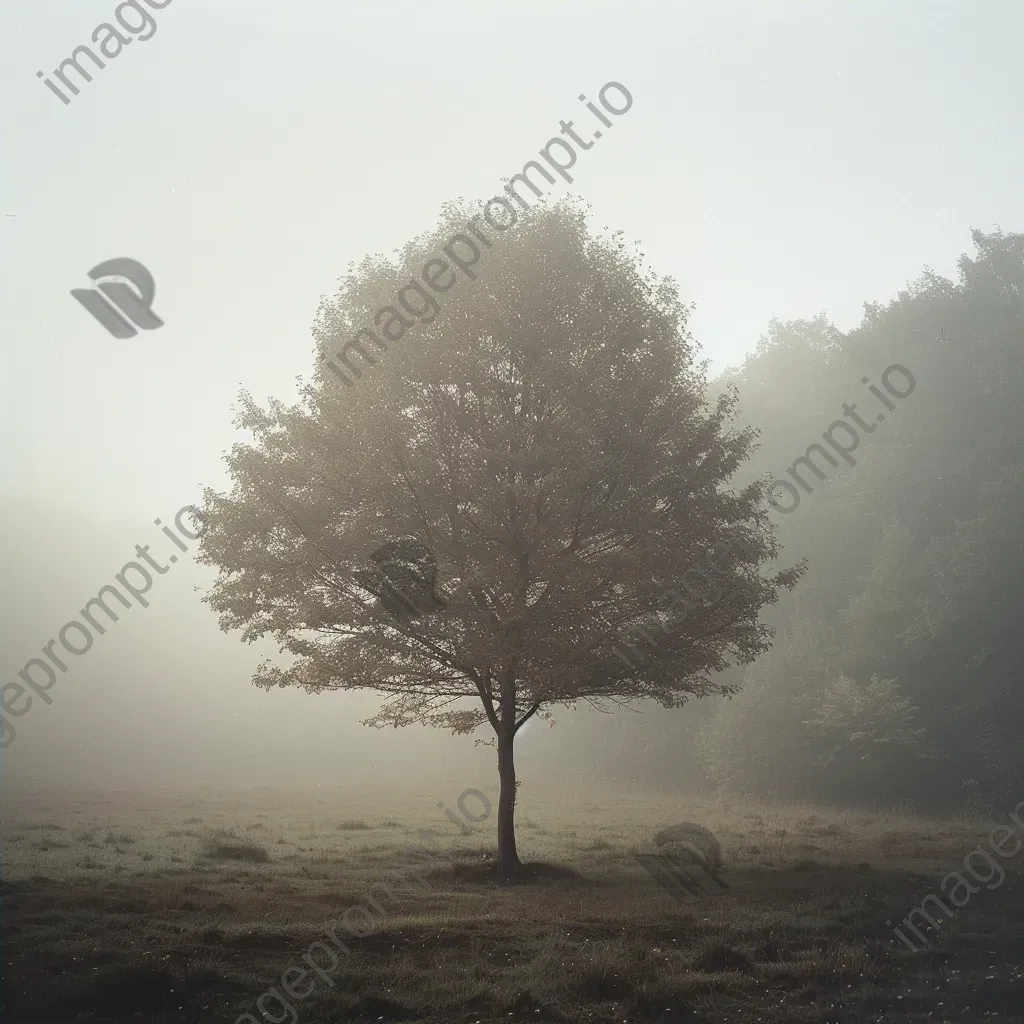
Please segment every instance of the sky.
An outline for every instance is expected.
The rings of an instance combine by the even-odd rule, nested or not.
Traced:
[[[222,456],[238,438],[232,412],[239,390],[290,400],[313,367],[311,326],[322,296],[333,294],[349,264],[371,253],[389,253],[434,225],[442,202],[457,197],[486,200],[558,133],[561,119],[593,125],[579,94],[594,102],[606,82],[621,82],[634,103],[577,162],[572,184],[558,183],[550,198],[573,193],[592,204],[595,228],[623,229],[657,272],[673,276],[694,310],[691,328],[714,372],[742,361],[772,320],[827,315],[843,330],[858,324],[864,301],[888,301],[927,265],[952,277],[972,228],[1024,228],[1017,90],[1007,82],[1018,61],[1024,10],[1008,2],[715,2],[486,2],[460,8],[390,0],[370,4],[330,0],[162,0],[151,39],[136,38],[66,105],[40,81],[114,16],[115,0],[7,0],[0,8],[3,163],[0,167],[0,303],[5,361],[0,496],[59,509],[72,539],[78,522],[122,532],[126,558],[152,522],[200,499],[202,485],[226,486]],[[71,296],[93,266],[119,256],[141,261],[156,279],[154,310],[165,326],[127,339],[112,338]],[[196,566],[178,568],[185,588]]]

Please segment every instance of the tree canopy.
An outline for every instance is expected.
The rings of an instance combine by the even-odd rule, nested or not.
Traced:
[[[757,352],[727,380],[740,391],[742,415],[763,430],[764,445],[740,474],[778,473],[859,390],[894,361],[913,369],[919,387],[861,446],[856,466],[841,469],[789,516],[777,516],[780,542],[789,555],[808,557],[809,569],[797,592],[768,616],[780,632],[770,658],[747,671],[730,673],[743,693],[722,707],[702,739],[705,769],[716,784],[763,791],[768,784],[787,795],[833,799],[912,799],[936,808],[980,801],[993,808],[1019,798],[1024,781],[1024,648],[1016,615],[1024,601],[1024,549],[1022,545],[1024,424],[1019,394],[1024,372],[1024,234],[972,232],[976,254],[961,257],[957,282],[928,271],[887,304],[867,303],[861,325],[844,335],[821,316],[811,321],[775,324]],[[788,723],[785,734],[751,724],[766,705]],[[835,755],[838,722],[861,722],[845,729],[844,755]]]
[[[468,219],[464,204],[446,206],[437,229],[410,242],[393,260],[369,259],[351,269],[336,296],[324,300],[315,327],[317,372],[293,407],[272,399],[265,408],[243,393],[238,424],[253,436],[226,457],[233,486],[228,494],[207,490],[201,558],[221,571],[209,599],[225,629],[241,629],[248,640],[271,634],[290,660],[263,664],[254,681],[261,686],[298,686],[312,692],[363,687],[384,695],[373,724],[401,726],[419,722],[466,733],[488,723],[496,735],[501,786],[498,842],[504,869],[516,869],[514,734],[533,715],[548,715],[552,705],[589,701],[599,706],[648,699],[672,708],[691,698],[735,689],[720,670],[751,661],[768,648],[771,632],[758,613],[798,580],[802,567],[760,572],[779,553],[765,509],[763,481],[728,486],[754,447],[756,432],[735,425],[736,394],[728,391],[712,401],[675,284],[647,269],[620,237],[591,234],[582,207],[565,202],[537,210],[500,238],[439,312],[428,308],[403,344],[393,346],[351,387],[342,386],[321,360],[344,344]],[[710,554],[724,582],[718,600],[695,603],[673,629],[665,626],[670,595]],[[652,618],[663,627],[649,658],[626,665],[614,649],[631,628]]]

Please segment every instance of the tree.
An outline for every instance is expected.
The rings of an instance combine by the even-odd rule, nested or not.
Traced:
[[[757,622],[759,610],[800,577],[800,567],[762,578],[760,564],[778,555],[764,509],[762,482],[732,492],[725,484],[753,447],[755,433],[731,427],[732,393],[707,404],[704,366],[694,367],[694,347],[675,285],[644,269],[619,237],[592,237],[579,207],[566,203],[535,211],[499,239],[452,296],[402,321],[411,338],[383,354],[374,369],[346,388],[322,364],[294,407],[272,400],[264,410],[243,392],[237,425],[254,435],[226,456],[234,487],[224,495],[207,488],[201,559],[221,571],[208,599],[226,629],[242,628],[248,641],[270,633],[293,659],[289,665],[261,664],[253,682],[262,687],[296,685],[310,692],[367,687],[386,696],[370,726],[428,724],[467,734],[488,723],[495,735],[500,783],[498,842],[501,871],[513,878],[520,867],[514,830],[516,732],[533,716],[549,717],[551,707],[588,700],[598,706],[649,698],[668,708],[726,688],[711,677],[733,659],[746,664],[768,647],[770,632]],[[384,305],[393,331],[399,313],[392,298],[475,212],[450,203],[437,230],[408,244],[393,263],[367,258],[323,304],[314,330],[318,358],[335,351]],[[710,557],[726,582],[720,601],[691,609],[676,629],[666,627],[665,595]],[[628,667],[613,654],[620,633],[653,616],[663,629],[650,658]]]
[[[800,618],[779,637],[771,651],[743,674],[736,698],[722,704],[697,741],[705,774],[712,783],[725,790],[744,793],[768,793],[776,797],[794,797],[810,773],[817,774],[815,763],[820,748],[808,721],[832,672],[829,658],[835,641],[833,632],[812,619]]]
[[[786,792],[816,798],[914,798],[922,809],[949,809],[968,791],[994,809],[1017,797],[1024,779],[1024,694],[1020,682],[1024,651],[1017,619],[1024,598],[1022,545],[1024,419],[1020,414],[1020,383],[1024,369],[1024,234],[972,232],[975,254],[961,257],[956,282],[927,270],[888,304],[867,303],[861,325],[840,335],[823,320],[773,324],[768,340],[728,379],[740,389],[742,418],[763,428],[761,452],[740,473],[784,475],[786,465],[851,401],[869,421],[884,410],[866,384],[880,385],[883,370],[896,362],[910,369],[919,383],[911,398],[897,402],[857,451],[857,465],[832,473],[792,515],[779,515],[778,542],[810,563],[798,594],[765,616],[778,631],[771,653],[741,678],[742,696],[721,706],[702,745],[706,772],[721,784],[762,790],[774,771]]]

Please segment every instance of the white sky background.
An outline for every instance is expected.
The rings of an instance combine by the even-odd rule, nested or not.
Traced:
[[[6,493],[62,506],[75,520],[126,523],[124,560],[157,515],[167,521],[206,484],[224,486],[222,455],[235,439],[231,408],[239,388],[291,400],[296,378],[312,370],[312,317],[352,260],[393,249],[433,226],[441,203],[453,197],[487,199],[570,119],[585,136],[594,122],[577,97],[616,79],[633,92],[634,106],[578,161],[570,188],[593,204],[596,224],[624,230],[697,307],[691,327],[716,371],[742,360],[772,318],[810,317],[822,309],[844,330],[858,323],[864,300],[888,300],[927,264],[952,277],[972,227],[1024,230],[1019,67],[1024,9],[1012,2],[667,2],[423,3],[419,0],[176,0],[152,14],[159,27],[153,39],[134,41],[65,106],[39,81],[114,14],[115,0],[4,0],[0,8],[0,138],[0,308],[4,359],[0,488]],[[157,279],[154,309],[167,326],[123,341],[112,338],[69,296],[93,265],[120,255],[139,259]],[[4,659],[19,667],[38,647],[33,636]],[[56,710],[33,708],[23,727]],[[269,700],[242,680],[248,701]]]
[[[674,275],[697,308],[692,329],[716,368],[742,359],[772,317],[810,316],[825,308],[842,328],[858,322],[863,300],[889,298],[927,263],[948,274],[969,245],[969,226],[1024,228],[1018,67],[1024,9],[1013,3],[890,2],[600,3],[435,4],[330,0],[175,0],[154,15],[159,30],[146,43],[136,39],[65,107],[35,75],[52,69],[114,12],[113,0],[5,0],[0,10],[3,163],[0,290],[5,366],[3,488],[72,505],[87,517],[153,520],[197,496],[199,482],[220,482],[220,456],[233,440],[230,407],[239,388],[288,398],[311,366],[311,325],[321,294],[332,291],[351,259],[391,250],[432,225],[441,202],[453,196],[488,197],[557,131],[559,119],[592,119],[576,97],[617,79],[633,92],[635,104],[577,164],[574,189],[594,205],[597,220],[638,238],[656,269]],[[139,259],[155,274],[162,329],[123,342],[109,337],[68,294],[97,262],[121,255]]]

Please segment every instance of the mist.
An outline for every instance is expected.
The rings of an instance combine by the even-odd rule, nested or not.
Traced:
[[[0,458],[0,568],[7,583],[0,676],[5,902],[11,907],[12,1021],[61,1013],[274,1019],[253,1001],[340,901],[425,831],[450,848],[379,933],[355,936],[347,993],[320,991],[300,1011],[310,1019],[521,1019],[755,1020],[760,979],[866,1021],[871,1000],[842,994],[847,963],[895,964],[907,984],[970,1011],[952,976],[889,946],[924,877],[949,873],[1024,801],[1019,631],[1024,220],[1015,93],[1009,79],[1024,15],[1012,4],[584,3],[450,10],[393,0],[381,4],[35,0],[0,12],[12,55],[0,68],[9,159],[3,167],[4,446]],[[135,939],[149,949],[170,921],[186,936],[136,988],[137,954],[114,952],[51,998],[32,963],[48,945],[46,914],[103,879],[101,906],[149,906]],[[492,913],[515,932],[521,974],[486,975],[495,934],[440,981],[412,971],[384,984],[397,947],[445,934],[458,946]],[[1010,963],[1016,924],[974,892],[966,915]],[[795,902],[825,889],[821,920],[856,905],[830,951]],[[982,958],[963,929],[927,932],[969,977]],[[208,886],[187,919],[164,887]],[[451,816],[468,791],[488,806],[482,818]],[[804,956],[835,971],[812,982],[791,966]],[[717,1002],[721,973],[737,971],[743,993]],[[678,941],[663,972],[643,958]],[[991,1006],[1005,1014],[1015,991],[1007,979]],[[725,908],[701,931],[690,908]],[[771,932],[773,906],[794,914]]]

